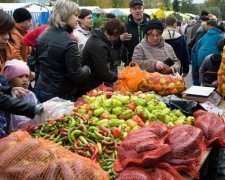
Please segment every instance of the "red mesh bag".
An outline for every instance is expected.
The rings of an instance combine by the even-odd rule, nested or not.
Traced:
[[[157,180],[184,180],[184,179],[173,167],[166,163],[162,163],[158,165],[157,168],[153,169],[149,169],[149,170],[138,167],[134,167],[126,169],[120,173],[117,179],[118,180]]]
[[[171,128],[165,141],[165,143],[169,144],[170,148],[171,148],[171,152],[167,154],[164,160],[166,162],[173,166],[177,171],[185,172],[194,178],[199,178],[199,174],[197,166],[199,165],[200,159],[205,149],[204,137],[202,131],[198,128],[188,125],[183,125],[179,126],[175,126]]]
[[[43,139],[35,139],[30,136],[27,132],[20,132],[18,131],[0,140],[0,170],[1,168],[0,175],[1,179],[12,180],[21,179],[25,180],[28,179],[42,180],[53,179],[60,179],[69,180],[73,179],[80,180],[105,180],[109,179],[107,175],[100,167],[100,166],[89,159],[86,158],[73,153],[54,143]]]
[[[166,144],[164,144],[164,140],[167,134],[167,126],[161,123],[155,123],[155,124],[147,126],[129,134],[122,142],[120,146],[118,148],[118,157],[115,163],[114,164],[114,170],[116,171],[120,171],[127,167],[133,166],[152,167],[158,164],[160,161],[164,156],[166,154],[170,151],[170,147]]]
[[[203,131],[205,138],[207,147],[208,146],[209,146],[214,142],[223,147],[225,147],[225,124],[223,118],[218,115],[214,113],[209,112],[202,110],[196,110],[193,115],[195,119],[195,121],[194,126],[199,128]]]

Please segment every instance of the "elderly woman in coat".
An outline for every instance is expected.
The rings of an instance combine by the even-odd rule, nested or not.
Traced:
[[[146,25],[145,30],[145,38],[135,47],[132,59],[133,62],[137,62],[141,68],[141,69],[146,70],[149,72],[159,72],[163,74],[171,74],[175,72],[180,72],[180,68],[181,66],[180,62],[177,58],[173,49],[169,44],[165,43],[165,41],[162,37],[162,33],[164,29],[163,25],[158,19],[154,19],[149,21]]]

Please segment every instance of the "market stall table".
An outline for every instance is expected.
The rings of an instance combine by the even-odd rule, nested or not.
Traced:
[[[199,172],[201,168],[208,157],[212,149],[212,147],[208,148],[207,148],[203,155],[202,155],[200,163],[198,167]],[[223,100],[219,103],[218,108],[223,110],[224,108],[225,110],[225,101]],[[184,175],[182,176],[186,179],[184,180],[193,180],[193,178],[188,175]],[[223,117],[224,121],[225,119],[225,114],[224,110],[221,116]]]

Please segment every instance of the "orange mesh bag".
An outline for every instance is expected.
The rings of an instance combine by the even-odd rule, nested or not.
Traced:
[[[219,70],[218,71],[217,79],[218,89],[217,89],[219,93],[221,93],[224,98],[225,94],[225,45],[223,49],[223,54],[222,59]]]
[[[165,95],[178,94],[182,92],[186,89],[184,81],[182,77],[180,76],[166,75],[156,72],[154,73],[147,73],[150,75],[145,75],[146,79],[141,82],[138,86],[138,89],[144,92],[150,91],[154,91],[158,94],[161,95]]]
[[[86,158],[73,153],[54,143],[47,140],[41,139],[35,139],[30,136],[27,132],[21,132],[17,131],[6,137],[0,140],[0,159],[1,157],[0,166],[0,175],[1,179],[9,180],[24,179],[22,180],[31,179],[40,180],[57,179],[72,180],[70,179],[83,180],[107,180],[108,178],[107,174],[100,168],[100,166],[89,159]]]
[[[140,69],[139,65],[136,63],[132,63],[132,65],[126,66],[121,72],[120,77],[119,75],[117,82],[116,80],[115,89],[117,91],[121,91],[123,92],[128,91],[133,92],[138,90],[138,85],[141,81],[145,79],[145,75],[144,71]]]
[[[118,156],[116,161],[114,164],[114,170],[116,171],[120,171],[126,168],[127,167],[133,166],[152,167],[158,164],[163,157],[169,152],[170,152],[170,147],[166,144],[164,144],[164,140],[167,134],[167,126],[161,123],[155,123],[155,124],[144,127],[136,131],[131,133],[123,140],[121,144],[118,148]]]
[[[171,128],[165,141],[165,143],[169,144],[170,148],[171,148],[171,152],[167,154],[164,160],[164,162],[168,163],[171,165],[178,171],[184,172],[188,174],[192,177],[195,178],[199,178],[198,166],[200,161],[201,156],[205,149],[204,137],[202,131],[198,128],[194,127],[190,125],[182,125],[180,126],[175,126]]]
[[[225,147],[225,124],[223,118],[218,115],[214,113],[209,112],[202,110],[196,110],[193,115],[195,119],[195,121],[194,126],[200,128],[203,132],[205,137],[206,145],[209,146],[213,144],[211,143],[216,143],[222,147]]]
[[[133,167],[126,169],[120,173],[117,179],[118,180],[132,180],[130,179],[139,180],[184,180],[184,179],[173,167],[166,163],[160,163],[156,168],[152,169],[144,169],[140,167]]]

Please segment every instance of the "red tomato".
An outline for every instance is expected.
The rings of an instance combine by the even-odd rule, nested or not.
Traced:
[[[116,127],[113,127],[111,130],[112,133],[115,138],[119,138],[122,134],[122,133],[120,129]]]
[[[135,111],[136,107],[136,104],[134,102],[130,102],[128,105],[128,108],[132,110],[133,111]]]

